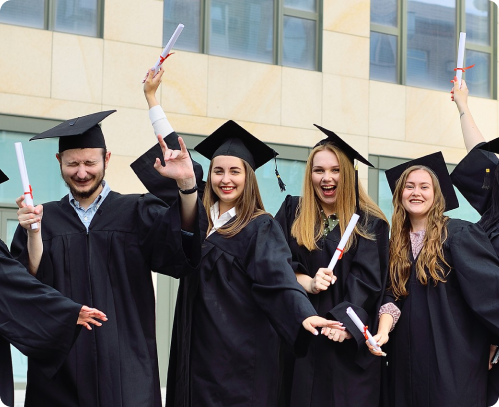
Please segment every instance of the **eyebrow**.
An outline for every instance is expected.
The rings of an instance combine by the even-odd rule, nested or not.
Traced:
[[[235,167],[230,167],[229,169],[231,170],[236,169],[241,170],[241,167],[233,166]],[[218,170],[216,169],[223,170],[224,170],[224,168],[217,166],[218,167],[214,167],[213,170]]]

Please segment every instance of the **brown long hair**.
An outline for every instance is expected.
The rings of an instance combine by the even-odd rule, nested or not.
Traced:
[[[258,216],[266,214],[259,190],[255,172],[245,160],[241,159],[243,163],[245,171],[245,183],[242,194],[238,198],[235,205],[237,215],[235,220],[217,229],[217,232],[228,238],[235,236],[252,220]],[[213,223],[210,214],[210,209],[219,199],[212,188],[211,177],[213,164],[213,160],[211,160],[207,178],[203,200],[203,204],[208,215],[208,229],[207,234],[213,227]]]
[[[409,293],[406,286],[411,273],[411,265],[409,254],[411,249],[410,236],[411,224],[407,213],[402,203],[402,197],[409,174],[417,170],[424,170],[429,174],[433,182],[434,202],[427,215],[426,231],[421,250],[416,262],[416,275],[420,283],[427,285],[430,277],[435,285],[439,282],[446,282],[446,273],[443,264],[450,268],[444,257],[443,250],[443,244],[448,237],[446,225],[449,218],[443,215],[445,208],[445,200],[438,179],[432,170],[425,166],[411,166],[403,172],[396,184],[395,190],[393,194],[393,211],[389,255],[390,288],[397,299],[407,296]]]
[[[314,189],[312,178],[313,161],[315,154],[321,151],[328,150],[337,155],[340,171],[339,186],[336,190],[337,199],[335,203],[341,234],[343,234],[356,208],[355,185],[355,170],[352,163],[343,151],[331,143],[317,146],[313,149],[307,161],[305,172],[303,191],[297,210],[296,218],[291,229],[292,236],[296,238],[299,245],[305,246],[310,251],[318,249],[317,241],[323,236],[324,226],[321,217],[321,202]],[[381,210],[368,195],[359,182],[359,207],[367,215],[372,215],[389,223]],[[373,240],[374,236],[367,231],[368,216],[365,216],[362,223],[358,223],[344,250],[347,251],[355,241],[357,235]]]

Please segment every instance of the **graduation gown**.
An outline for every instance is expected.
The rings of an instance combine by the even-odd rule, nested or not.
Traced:
[[[381,304],[386,283],[388,258],[388,224],[380,219],[372,217],[368,222],[368,230],[375,236],[375,240],[358,238],[357,243],[348,250],[337,264],[334,271],[337,281],[325,291],[315,295],[311,294],[310,299],[319,316],[341,321],[353,337],[341,343],[334,342],[322,335],[314,341],[304,359],[295,359],[285,351],[282,355],[283,371],[281,397],[281,405],[295,407],[317,406],[340,407],[378,406],[380,395],[380,379],[381,359],[370,354],[363,335],[346,314],[346,310],[350,305],[372,332],[376,332],[378,324],[378,310]],[[341,238],[339,225],[326,236],[318,241],[319,250],[309,251],[303,246],[299,246],[295,238],[291,236],[291,228],[294,221],[299,198],[288,195],[275,218],[281,225],[292,254],[293,268],[295,272],[314,277],[319,268],[328,266]],[[360,223],[367,216],[362,213]]]
[[[32,359],[34,365],[48,378],[52,377],[58,370],[66,357],[81,328],[77,323],[80,310],[82,306],[64,297],[58,292],[50,287],[42,284],[28,273],[20,263],[13,259],[4,243],[0,239],[0,397],[3,403],[9,406],[13,406],[14,391],[10,347],[10,343]]]
[[[308,339],[314,337],[302,327],[303,319],[316,314],[303,289],[297,282],[290,264],[290,254],[279,225],[270,215],[261,215],[254,219],[237,235],[228,239],[217,233],[210,235],[203,244],[200,273],[185,277],[179,288],[169,368],[166,407],[173,407],[223,407],[273,407],[277,405],[279,336],[299,354],[305,353]]]
[[[409,296],[396,304],[401,310],[400,318],[390,337],[388,353],[390,374],[389,393],[392,407],[484,407],[495,402],[487,401],[487,388],[489,351],[491,334],[499,335],[499,262],[487,237],[480,226],[452,218],[447,225],[448,237],[443,246],[445,259],[452,268],[444,267],[447,274],[447,282],[423,286],[416,278],[415,261],[410,253],[412,265],[408,286]]]
[[[67,297],[104,311],[109,319],[100,329],[82,332],[61,369],[50,381],[29,361],[26,406],[75,407],[157,407],[161,405],[155,329],[155,302],[151,270],[177,277],[193,270],[192,266],[200,257],[200,243],[192,245],[189,264],[183,249],[179,208],[175,202],[170,209],[160,200],[151,195],[123,195],[111,191],[95,214],[88,232],[71,206],[67,195],[58,202],[45,203],[42,232],[44,252],[37,274],[39,280],[57,289]],[[12,245],[12,251],[23,263],[27,264],[26,234],[24,229],[18,227]],[[204,216],[204,210],[199,208],[198,216]]]

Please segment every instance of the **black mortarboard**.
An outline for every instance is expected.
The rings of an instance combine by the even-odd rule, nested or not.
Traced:
[[[332,143],[344,152],[353,164],[355,159],[371,167],[374,167],[370,162],[361,155],[354,149],[337,135],[332,131],[324,128],[316,124],[313,124],[328,137],[320,141],[314,146],[314,148],[320,145],[322,145],[328,142]]]
[[[478,148],[483,150],[495,153],[499,153],[499,138],[496,138],[479,146]]]
[[[390,188],[393,194],[397,182],[404,171],[411,166],[425,166],[432,170],[438,179],[446,203],[445,212],[459,207],[459,203],[443,156],[441,152],[437,152],[407,162],[394,167],[385,172]]]
[[[240,158],[247,162],[253,170],[255,170],[277,156],[277,152],[255,137],[239,125],[233,121],[229,120],[196,146],[194,149],[202,155],[210,160],[220,155],[233,156]],[[276,164],[276,173],[282,191],[285,186],[280,178]]]
[[[117,110],[109,110],[95,113],[66,121],[30,139],[31,140],[59,137],[59,153],[69,149],[82,148],[106,148],[104,137],[101,129],[99,123],[108,116]]]
[[[10,179],[6,176],[6,175],[1,169],[0,172],[0,184],[4,183],[5,182]]]

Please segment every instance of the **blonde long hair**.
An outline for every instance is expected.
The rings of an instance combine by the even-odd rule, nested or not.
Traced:
[[[403,298],[409,294],[406,286],[411,274],[411,265],[409,254],[411,249],[410,236],[411,224],[407,212],[402,203],[402,197],[409,174],[417,170],[424,170],[429,174],[433,182],[434,202],[427,215],[426,231],[422,247],[416,262],[416,275],[419,282],[424,285],[428,284],[429,277],[436,286],[438,282],[446,282],[446,274],[443,264],[450,268],[444,257],[443,244],[447,238],[447,223],[449,218],[443,215],[445,208],[445,201],[438,179],[432,170],[425,166],[418,165],[410,167],[404,171],[397,182],[393,196],[393,211],[389,255],[390,288],[397,299]]]
[[[317,241],[323,236],[324,226],[321,217],[321,202],[314,189],[312,178],[313,159],[317,152],[328,150],[335,154],[338,159],[340,171],[340,176],[336,194],[337,198],[335,203],[341,234],[343,234],[356,208],[355,183],[355,169],[346,154],[332,143],[325,143],[314,148],[307,161],[304,180],[303,193],[297,208],[296,218],[291,229],[291,235],[296,238],[299,245],[304,246],[310,251],[318,249]],[[388,223],[387,219],[381,210],[367,194],[359,183],[359,207],[367,215],[372,215],[381,219]],[[345,248],[346,252],[355,241],[357,235],[373,240],[374,236],[367,231],[368,216],[364,216],[362,223],[358,223]]]
[[[245,170],[245,182],[242,194],[238,198],[235,205],[237,215],[235,220],[217,229],[217,232],[227,238],[235,236],[253,219],[261,215],[266,214],[259,190],[255,172],[245,160],[241,159]],[[213,189],[211,181],[211,176],[213,165],[213,160],[211,160],[203,198],[203,204],[208,216],[208,229],[207,234],[213,227],[213,223],[210,214],[211,207],[219,200]]]

